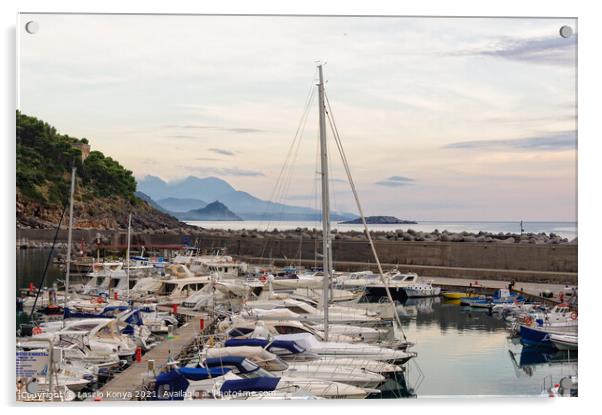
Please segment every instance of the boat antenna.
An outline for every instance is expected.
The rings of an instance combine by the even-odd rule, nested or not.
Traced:
[[[331,238],[330,231],[330,219],[328,167],[328,161],[326,135],[326,115],[323,70],[322,64],[318,64],[319,79],[318,90],[320,146],[321,172],[321,176],[322,192],[321,196],[322,202],[322,229],[323,251],[323,292],[324,340],[328,341],[329,330],[328,325],[329,297],[329,292],[331,273],[331,263],[329,258]]]
[[[74,198],[75,182],[76,172],[76,168],[77,167],[73,166],[71,176],[70,198],[69,215],[68,238],[67,246],[66,269],[65,289],[64,300],[64,310],[66,310],[68,305],[69,293],[70,276],[71,260],[72,238],[73,216]],[[65,319],[63,317],[63,328],[65,324]]]

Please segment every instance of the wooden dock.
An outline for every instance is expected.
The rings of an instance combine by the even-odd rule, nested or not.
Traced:
[[[151,359],[155,361],[155,371],[158,372],[165,364],[170,356],[175,359],[190,346],[197,337],[205,331],[211,324],[210,315],[197,313],[197,315],[193,317],[186,323],[174,331],[172,335],[168,337],[152,349],[143,355],[140,362],[135,361],[126,369],[118,374],[90,397],[89,400],[106,401],[113,401],[136,400],[139,398],[144,376],[148,371],[148,363]],[[201,332],[201,320],[202,318],[205,329]]]

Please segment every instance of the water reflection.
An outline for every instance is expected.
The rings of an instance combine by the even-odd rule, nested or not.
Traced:
[[[451,329],[461,331],[468,330],[501,331],[505,332],[506,323],[492,316],[487,309],[477,309],[459,306],[459,302],[455,303],[446,300],[442,301],[440,297],[419,298],[408,299],[397,307],[399,313],[407,328],[414,324],[418,327],[436,325],[443,331]]]
[[[528,349],[510,340],[505,321],[490,314],[488,310],[463,307],[456,303],[438,298],[426,298],[424,299],[411,299],[398,307],[406,335],[417,344],[412,350],[418,353],[416,362],[425,376],[415,391],[418,396],[453,395],[540,395],[545,378],[559,379],[564,376],[577,373],[577,357],[574,351],[572,356],[557,351]],[[418,370],[406,372],[406,383],[413,388],[418,382]]]
[[[31,281],[37,288],[39,284],[51,249],[16,249],[16,274],[17,282],[16,287],[18,291],[21,288],[26,288]],[[64,278],[64,273],[58,265],[51,262],[49,266],[46,278],[45,286],[51,286],[56,281]],[[57,256],[57,250],[54,250],[54,256]]]
[[[574,366],[576,371],[577,361],[577,352],[550,350],[544,350],[537,348],[523,346],[519,354],[509,349],[509,356],[515,368],[521,372],[517,373],[517,376],[524,374],[531,376],[535,374],[538,367],[557,365],[563,365],[568,368]]]

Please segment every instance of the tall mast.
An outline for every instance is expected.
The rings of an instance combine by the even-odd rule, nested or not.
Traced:
[[[329,331],[328,326],[329,290],[331,274],[331,263],[330,258],[331,250],[330,245],[331,241],[330,228],[330,220],[328,166],[328,161],[326,135],[326,122],[324,92],[323,69],[321,64],[318,65],[319,77],[319,120],[320,142],[321,168],[322,202],[322,217],[323,255],[323,288],[324,340],[328,342],[328,335]]]
[[[68,303],[69,292],[70,276],[71,252],[72,246],[72,235],[73,217],[74,197],[75,183],[76,171],[76,167],[73,167],[71,176],[70,199],[69,219],[68,232],[67,254],[66,263],[66,275],[65,284],[64,305],[64,309],[66,310]],[[64,326],[64,319],[63,324]]]
[[[126,299],[129,299],[130,271],[130,258],[131,236],[131,223],[132,215],[130,212],[128,220],[127,248],[126,257]]]

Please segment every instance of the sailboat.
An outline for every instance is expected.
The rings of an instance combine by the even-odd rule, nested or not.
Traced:
[[[321,179],[322,232],[323,238],[322,250],[323,254],[323,294],[322,301],[324,322],[323,326],[325,343],[329,341],[329,311],[331,284],[334,278],[333,266],[332,243],[333,238],[331,233],[330,212],[329,174],[326,135],[326,122],[327,116],[337,148],[341,157],[346,175],[353,194],[357,209],[374,258],[378,268],[378,275],[383,286],[385,297],[388,301],[394,317],[393,323],[395,335],[400,334],[404,339],[399,339],[401,343],[408,344],[403,332],[400,318],[397,312],[389,286],[389,281],[386,277],[378,257],[373,240],[369,231],[361,203],[351,173],[350,167],[342,145],[336,124],[333,119],[332,110],[325,93],[325,86],[323,74],[323,65],[319,63],[318,68],[319,81],[318,87],[319,124]]]

